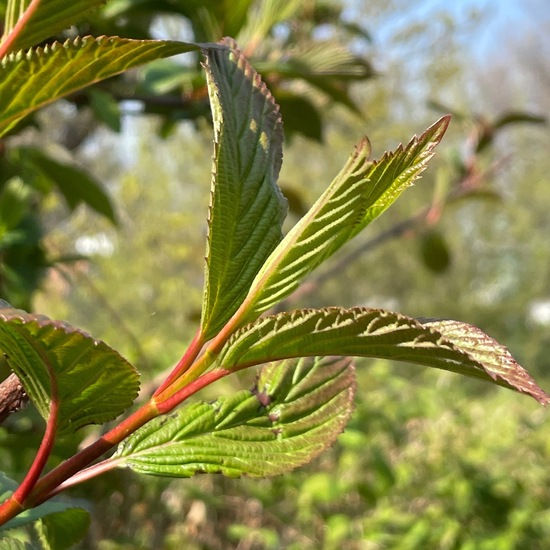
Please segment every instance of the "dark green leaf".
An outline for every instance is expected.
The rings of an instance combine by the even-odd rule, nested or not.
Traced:
[[[354,370],[349,360],[333,357],[329,358],[311,358],[273,363],[263,368],[258,377],[256,385],[251,391],[242,391],[228,398],[221,398],[212,403],[198,403],[184,407],[173,414],[153,420],[127,439],[121,446],[114,457],[120,464],[142,473],[179,477],[189,477],[199,473],[222,473],[228,476],[268,476],[283,473],[310,461],[334,441],[346,424],[351,413],[355,382]]]
[[[510,111],[504,113],[494,121],[493,125],[495,129],[499,129],[510,124],[521,123],[541,124],[545,124],[547,121],[546,117],[526,112],[520,111]]]
[[[61,162],[47,155],[41,150],[34,148],[21,148],[20,153],[23,160],[31,165],[44,177],[57,187],[65,199],[70,209],[74,210],[79,204],[83,203],[116,224],[116,216],[110,199],[99,183],[92,178],[89,174],[73,165]]]
[[[320,310],[302,310],[265,317],[237,331],[227,342],[217,359],[215,365],[230,370],[237,370],[268,361],[300,356],[310,356],[335,354],[340,355],[375,357],[409,362],[442,369],[486,380],[527,394],[544,404],[550,403],[550,398],[514,359],[506,348],[500,345],[476,327],[455,321],[433,321],[422,323],[415,319],[383,310],[356,307],[351,309],[337,308],[328,308]]]
[[[451,261],[451,255],[446,241],[441,232],[435,229],[431,229],[420,235],[420,250],[422,259],[426,267],[435,273],[440,274],[444,272],[449,268]]]
[[[294,134],[299,134],[316,141],[321,142],[323,138],[322,131],[322,118],[320,113],[310,100],[304,97],[282,91],[277,94],[277,100],[280,106],[281,112],[284,122],[284,128],[286,136],[291,136]]]
[[[35,315],[11,308],[6,302],[0,300],[0,347],[6,356],[10,366],[20,379],[27,393],[43,418],[48,419],[52,393],[56,393],[60,404],[58,434],[62,435],[70,433],[87,424],[100,424],[115,418],[133,403],[138,391],[139,379],[137,371],[115,351],[103,343],[61,321],[53,321],[42,315]]]
[[[90,515],[87,510],[80,508],[69,508],[60,512],[49,514],[43,517],[37,522],[36,527],[43,550],[67,550],[83,538],[90,525]]]
[[[229,42],[231,50],[212,50],[208,53],[205,65],[214,122],[215,146],[206,263],[206,274],[202,323],[203,336],[208,339],[222,327],[240,305],[260,267],[282,238],[281,228],[286,212],[286,201],[276,183],[281,165],[283,133],[279,110],[271,94],[249,63],[235,47],[234,43]]]
[[[104,123],[115,132],[120,132],[121,128],[121,118],[119,104],[113,96],[107,92],[94,88],[90,88],[87,93],[88,93],[90,100],[90,105],[96,117]]]

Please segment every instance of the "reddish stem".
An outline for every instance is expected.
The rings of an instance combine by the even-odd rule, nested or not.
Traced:
[[[22,16],[18,20],[16,24],[9,34],[4,39],[0,44],[0,59],[6,56],[11,50],[15,42],[29,21],[35,13],[41,2],[41,0],[32,0]]]
[[[5,502],[0,505],[0,525],[15,515],[16,515],[25,509],[25,501],[35,486],[47,462],[53,448],[58,424],[60,405],[57,386],[55,376],[52,368],[45,357],[43,357],[44,363],[48,371],[50,377],[51,399],[48,418],[44,435],[41,442],[34,459],[25,477],[19,486],[15,491]]]
[[[178,378],[189,369],[200,352],[204,344],[204,342],[201,330],[199,328],[187,350],[171,373],[155,392],[153,398],[157,397],[162,393]]]
[[[155,402],[151,400],[115,427],[93,443],[55,468],[38,481],[24,504],[28,508],[36,506],[49,498],[52,491],[64,481],[78,472],[109,450],[146,423],[160,414]]]
[[[206,386],[231,373],[232,372],[224,369],[220,369],[209,372],[203,375],[176,394],[169,398],[164,402],[157,405],[160,413],[164,414],[168,413],[190,396]],[[78,472],[74,475],[64,481],[43,497],[44,501],[58,494],[66,489],[104,473],[116,467],[125,460],[123,456],[115,459],[109,458],[90,467]]]
[[[0,525],[2,525],[12,518],[24,511],[27,498],[35,486],[40,475],[43,470],[52,450],[55,438],[58,413],[59,408],[57,402],[52,401],[49,417],[44,435],[34,460],[24,479],[12,495],[4,502],[0,506]]]
[[[157,404],[159,410],[161,414],[165,414],[171,411],[189,397],[201,389],[222,378],[233,372],[225,369],[216,369],[202,375],[181,389]]]

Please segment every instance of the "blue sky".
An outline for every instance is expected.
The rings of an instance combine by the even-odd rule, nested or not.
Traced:
[[[550,41],[550,0],[460,0],[456,1],[442,0],[419,0],[411,2],[405,11],[393,13],[391,19],[387,21],[388,29],[372,29],[367,20],[365,24],[367,29],[372,32],[377,40],[383,42],[386,34],[394,31],[398,28],[404,28],[412,22],[424,22],[434,15],[445,11],[451,14],[456,21],[465,25],[465,46],[476,56],[483,56],[498,48],[503,43],[512,40],[522,40],[522,35],[538,31],[545,32]],[[347,0],[348,12],[353,19],[357,6],[368,12],[368,0]],[[467,25],[471,12],[480,12],[482,24],[475,26]]]

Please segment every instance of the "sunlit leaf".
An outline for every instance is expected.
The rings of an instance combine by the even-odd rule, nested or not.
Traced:
[[[274,305],[298,287],[303,278],[317,267],[391,205],[425,168],[448,125],[449,117],[444,117],[419,137],[414,137],[406,147],[400,146],[394,152],[386,153],[379,161],[369,161],[370,146],[366,138],[361,142],[348,162],[329,187],[308,212],[290,231],[268,259],[255,279],[241,310],[243,317],[253,318]]]
[[[286,213],[286,201],[276,183],[282,161],[282,124],[278,106],[259,76],[233,44],[231,51],[213,50],[208,53],[205,65],[213,114],[215,146],[206,264],[206,275],[202,324],[203,335],[208,338],[214,335],[239,307],[259,269],[282,237],[281,227]]]
[[[248,0],[243,0],[252,6],[246,6],[246,22],[239,30],[238,34],[234,35],[245,50],[247,55],[252,55],[257,45],[260,44],[268,38],[273,27],[277,24],[292,18],[296,16],[299,9],[303,8],[303,0],[271,0],[260,2],[251,2]],[[234,11],[230,9],[228,12]]]
[[[53,321],[44,316],[31,314],[11,308],[6,302],[0,299],[0,347],[13,371],[17,374],[30,398],[43,418],[48,419],[52,396],[55,392],[60,403],[58,434],[62,435],[70,433],[87,424],[99,424],[114,419],[133,403],[138,391],[139,379],[137,371],[115,351],[102,342],[61,321]]]
[[[253,389],[208,403],[201,402],[184,407],[173,414],[153,420],[127,439],[117,451],[115,458],[121,466],[127,466],[138,472],[162,476],[189,477],[199,473],[222,473],[228,476],[267,476],[280,474],[308,462],[333,443],[346,424],[351,413],[355,382],[354,370],[348,359],[333,358],[310,358],[273,363],[263,368]]]
[[[8,11],[12,5],[16,16],[4,30],[4,37],[11,33],[15,24],[20,17],[24,15],[25,19],[25,24],[10,45],[8,52],[25,49],[38,44],[43,40],[52,36],[58,32],[80,21],[107,1],[105,0],[44,0],[32,2],[32,6],[29,10],[30,0],[9,0]]]
[[[116,37],[79,37],[74,40],[68,40],[62,44],[57,42],[44,48],[36,48],[28,51],[10,54],[0,62],[0,135],[4,134],[20,120],[30,113],[41,107],[90,84],[103,80],[136,66],[152,60],[200,49],[200,45],[181,42],[125,39]],[[210,49],[216,45],[204,45]]]
[[[0,550],[34,550],[32,545],[28,542],[24,542],[18,539],[17,539],[7,537],[0,540]]]
[[[495,382],[500,385],[528,394],[543,404],[550,403],[550,398],[536,384],[525,370],[516,362],[507,349],[499,344],[476,327],[455,321],[431,321],[422,323],[415,319],[383,310],[356,307],[351,309],[337,308],[328,308],[320,310],[301,310],[264,317],[236,332],[228,341],[218,357],[215,365],[229,370],[240,369],[272,360],[279,360],[297,356],[336,355],[363,356],[389,359],[421,364]]]

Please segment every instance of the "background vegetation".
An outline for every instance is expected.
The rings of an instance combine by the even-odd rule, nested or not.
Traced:
[[[453,125],[428,173],[364,237],[360,252],[348,249],[333,261],[338,277],[311,281],[312,292],[293,297],[293,306],[351,304],[389,307],[411,315],[449,317],[471,322],[506,344],[520,361],[548,388],[550,339],[549,159],[550,133],[540,119],[550,112],[549,20],[542,3],[488,3],[478,9],[440,8],[438,2],[349,2],[338,3],[308,2],[270,29],[264,42],[248,41],[255,66],[265,73],[283,109],[288,136],[281,180],[296,214],[308,206],[346,159],[351,141],[367,132],[378,154],[428,124],[438,109],[455,113]],[[544,549],[550,542],[549,412],[513,393],[443,373],[433,373],[378,361],[361,370],[356,415],[337,445],[306,469],[266,481],[212,477],[173,481],[136,478],[129,473],[110,473],[103,483],[83,485],[77,493],[95,502],[92,529],[83,547],[102,548],[344,548]],[[26,204],[40,221],[32,233],[44,268],[31,280],[2,277],[3,291],[32,301],[32,308],[83,327],[123,352],[151,379],[177,358],[200,311],[205,223],[210,175],[211,133],[197,90],[195,67],[182,61],[177,67],[164,63],[132,74],[133,81],[114,80],[104,89],[55,104],[11,140],[43,148],[56,158],[78,163],[104,185],[114,204],[117,224],[81,206],[69,214],[63,194],[36,185]],[[240,30],[222,2],[181,4],[113,1],[92,22],[73,32],[111,33],[139,37],[148,35],[213,40]],[[361,78],[333,78],[334,86],[283,73],[275,64],[273,51],[305,51],[328,41],[338,42],[363,61]],[[30,410],[12,417],[0,433],[2,467],[15,471],[33,449],[42,426]],[[249,387],[248,377],[231,382]],[[40,292],[28,294],[39,282]]]

